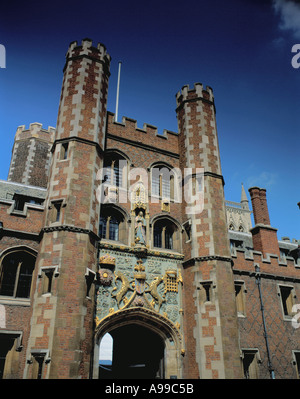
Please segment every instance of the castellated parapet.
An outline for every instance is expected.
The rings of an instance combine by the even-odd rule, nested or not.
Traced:
[[[23,125],[19,126],[16,131],[14,144],[12,152],[12,157],[8,177],[8,181],[12,181],[28,185],[43,187],[47,186],[51,154],[50,150],[54,141],[56,128],[49,126],[47,130],[42,128],[42,124],[36,122],[30,124],[28,129]]]
[[[42,140],[44,140],[50,143],[53,143],[55,134],[55,127],[49,126],[48,129],[43,128],[41,123],[36,122],[29,124],[29,129],[26,129],[25,125],[22,125],[18,126],[15,137],[15,140],[19,140],[24,139],[31,137],[38,138]]]
[[[116,122],[114,113],[108,112],[107,115],[107,138],[112,140],[130,144],[137,143],[142,146],[146,147],[150,147],[163,150],[171,153],[177,156],[179,151],[178,142],[178,133],[164,129],[162,134],[158,133],[157,127],[146,123],[143,124],[143,128],[137,127],[137,120],[126,117],[122,117],[122,122]]]
[[[206,86],[205,90],[202,83],[195,83],[193,89],[192,87],[191,89],[189,85],[184,85],[181,90],[182,91],[177,92],[176,97],[177,106],[179,106],[187,100],[191,100],[193,97],[195,101],[198,98],[203,98],[201,99],[207,100],[211,102],[214,102],[214,97],[213,90],[210,86]]]
[[[70,43],[68,50],[66,54],[66,60],[70,60],[82,57],[89,57],[94,60],[97,60],[105,65],[109,69],[111,58],[109,54],[107,53],[105,45],[101,43],[97,43],[97,46],[93,46],[92,40],[87,38],[81,41],[81,45],[80,46],[76,40]]]

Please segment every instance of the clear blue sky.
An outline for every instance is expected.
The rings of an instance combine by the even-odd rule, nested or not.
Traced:
[[[88,37],[105,44],[112,59],[108,109],[114,113],[118,62],[122,60],[119,112],[119,117],[126,116],[136,119],[140,128],[145,123],[156,125],[161,133],[165,129],[177,131],[175,94],[183,85],[198,82],[211,86],[214,90],[217,113],[217,122],[226,200],[239,201],[242,181],[246,189],[254,185],[266,188],[271,222],[272,226],[278,228],[278,238],[285,236],[300,239],[300,211],[296,203],[300,201],[299,174],[300,70],[292,67],[292,46],[300,41],[300,2],[284,0],[245,0],[125,1],[48,1],[3,1],[0,18],[0,43],[6,47],[6,69],[0,69],[0,179],[7,179],[13,139],[17,126],[39,121],[44,127],[55,126],[66,50],[70,42]]]

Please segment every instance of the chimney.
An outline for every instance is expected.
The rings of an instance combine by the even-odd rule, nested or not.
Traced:
[[[250,230],[252,234],[254,250],[261,251],[265,257],[267,253],[268,254],[274,254],[280,257],[280,254],[277,236],[277,229],[271,227],[267,203],[266,194],[266,189],[257,187],[251,187],[249,191],[251,199],[254,218],[255,226]]]

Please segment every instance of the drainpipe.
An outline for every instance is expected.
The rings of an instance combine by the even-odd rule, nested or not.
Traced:
[[[271,360],[270,351],[269,347],[268,336],[266,328],[265,318],[264,313],[264,309],[262,296],[261,289],[261,282],[260,267],[257,265],[255,265],[255,272],[256,272],[255,276],[256,280],[256,284],[258,285],[259,295],[261,307],[262,319],[263,321],[264,335],[266,346],[268,361],[268,367],[271,379],[275,379],[274,369],[273,368]]]

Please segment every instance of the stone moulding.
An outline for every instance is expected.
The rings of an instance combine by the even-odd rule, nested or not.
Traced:
[[[183,262],[183,267],[185,267],[197,263],[195,262],[214,261],[230,262],[232,267],[234,265],[233,261],[231,257],[225,257],[217,255],[207,255],[209,256],[204,256],[191,258]]]
[[[100,237],[91,230],[78,227],[69,225],[59,225],[57,226],[51,226],[45,227],[42,229],[42,233],[46,232],[63,231],[73,232],[78,233],[87,234],[93,237],[96,241],[100,241]]]
[[[95,322],[96,326],[95,331],[95,337],[101,334],[101,331],[109,331],[109,325],[116,325],[120,326],[122,323],[135,322],[143,324],[148,321],[149,325],[162,332],[171,341],[176,342],[181,351],[182,356],[184,353],[183,340],[182,335],[176,325],[171,321],[163,315],[146,308],[132,307],[133,308],[121,309],[111,313],[100,320],[96,318]]]
[[[134,254],[138,254],[140,257],[153,256],[167,258],[176,259],[174,260],[182,261],[184,257],[184,255],[179,253],[175,253],[159,251],[160,250],[155,249],[152,250],[145,247],[130,247],[123,244],[118,245],[105,242],[104,244],[100,242],[99,247],[99,249],[110,250],[120,250],[120,251]]]

